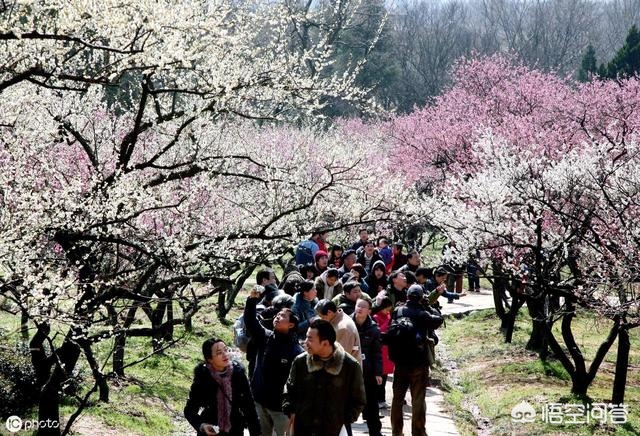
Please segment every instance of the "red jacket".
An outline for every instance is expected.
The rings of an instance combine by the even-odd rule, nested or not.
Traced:
[[[387,314],[383,312],[379,312],[372,316],[377,323],[381,333],[387,332],[391,319],[391,314]],[[389,355],[388,346],[383,344],[382,349],[383,374],[387,375],[393,373],[394,369],[394,363],[390,360]]]

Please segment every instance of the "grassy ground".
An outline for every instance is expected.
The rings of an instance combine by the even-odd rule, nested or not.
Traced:
[[[193,369],[201,359],[201,345],[205,338],[215,336],[223,338],[228,344],[232,344],[232,326],[222,324],[217,318],[212,300],[201,309],[194,320],[194,331],[187,334],[180,328],[176,329],[174,338],[182,337],[179,343],[161,355],[155,355],[141,363],[125,370],[127,377],[110,381],[110,400],[108,404],[97,401],[97,394],[92,397],[91,406],[85,410],[73,428],[74,434],[93,435],[114,435],[185,434],[192,430],[182,413],[192,379]],[[14,343],[18,340],[19,319],[0,312],[0,341],[5,344]],[[129,338],[126,356],[126,363],[139,360],[151,352],[150,338]],[[102,371],[108,373],[111,369],[111,360],[107,358],[112,345],[109,341],[105,341],[95,350],[100,362],[108,362]],[[82,357],[77,367],[77,373],[88,385],[92,385],[91,372]],[[77,401],[67,398],[60,409],[64,421],[76,410]],[[238,305],[226,318],[232,321],[236,319],[241,309]],[[20,416],[23,420],[37,418],[37,410],[33,409],[28,416]],[[238,296],[237,302],[244,304],[244,296]],[[4,425],[0,425],[0,435],[4,433]]]
[[[449,320],[441,335],[447,357],[457,363],[457,369],[449,373],[453,385],[445,397],[452,410],[461,434],[524,435],[538,434],[553,435],[640,435],[640,351],[638,347],[640,336],[637,329],[631,332],[631,352],[625,401],[628,406],[628,423],[623,425],[601,424],[545,424],[540,416],[544,403],[583,404],[580,400],[570,395],[571,380],[568,374],[558,361],[541,362],[537,355],[524,349],[531,330],[527,315],[523,314],[518,318],[513,344],[505,344],[499,329],[499,321],[492,311],[480,311],[460,320]],[[608,332],[609,323],[582,313],[574,322],[574,335],[589,364],[597,348]],[[609,352],[588,392],[592,401],[608,403],[610,399],[615,366],[616,343]],[[538,413],[534,423],[511,423],[511,409],[524,400],[531,404]],[[576,421],[585,421],[581,415]]]
[[[461,434],[524,435],[535,434],[570,435],[635,435],[640,433],[640,332],[636,329],[631,332],[632,355],[630,359],[626,398],[629,409],[629,423],[625,425],[558,425],[544,424],[539,416],[542,404],[555,402],[580,403],[569,396],[570,382],[568,375],[557,361],[540,362],[536,355],[523,348],[531,331],[526,313],[518,319],[513,344],[505,344],[499,330],[499,322],[491,311],[482,311],[459,320],[448,320],[446,328],[441,329],[441,340],[449,360],[457,362],[457,370],[448,373],[453,379],[446,396]],[[231,328],[217,320],[214,306],[211,302],[198,313],[194,321],[195,331],[183,337],[178,345],[127,370],[127,378],[110,381],[110,402],[105,404],[94,400],[74,427],[76,434],[91,435],[113,435],[184,434],[192,430],[181,415],[192,378],[192,371],[201,354],[200,345],[205,338],[219,335],[231,343]],[[575,322],[575,336],[589,362],[603,337],[608,333],[609,324],[581,314]],[[616,347],[615,343],[588,392],[594,402],[605,402],[610,398]],[[536,422],[528,424],[512,424],[510,415],[511,409],[524,400],[532,404],[538,413]],[[18,320],[0,312],[0,341],[6,345],[17,338]],[[135,361],[150,352],[149,339],[130,338],[126,361]],[[74,401],[68,399],[62,408],[62,416],[68,416],[77,408]],[[91,384],[91,375],[82,359],[78,374]],[[227,317],[235,321],[245,296],[238,296],[238,306]],[[98,352],[103,361],[110,347],[107,341]],[[22,419],[36,418],[36,410]],[[103,372],[111,370],[109,360]],[[185,333],[176,328],[176,337]]]

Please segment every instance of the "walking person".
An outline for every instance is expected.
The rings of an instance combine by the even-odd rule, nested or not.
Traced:
[[[336,331],[330,323],[321,319],[316,319],[310,324],[305,341],[305,347],[307,351],[294,360],[285,388],[283,403],[283,410],[290,418],[290,426],[295,436],[339,436],[343,425],[355,422],[365,405],[366,401],[361,365],[348,354],[336,340]]]
[[[355,306],[355,310],[352,316],[359,334],[361,345],[363,367],[362,365],[364,383],[366,398],[366,404],[363,412],[363,416],[366,421],[370,436],[382,436],[381,430],[382,426],[380,420],[377,393],[378,388],[382,383],[382,359],[380,331],[376,323],[370,316],[372,307],[371,301],[367,299],[358,299]]]
[[[376,302],[372,310],[372,317],[376,323],[382,335],[384,335],[388,330],[391,319],[391,313],[393,309],[393,302],[386,296],[375,300]],[[379,409],[387,409],[390,407],[386,400],[386,393],[385,388],[388,377],[389,374],[393,374],[394,368],[394,363],[390,360],[388,346],[383,344],[381,349],[382,359],[382,367],[383,371],[382,376],[382,383],[378,386],[377,393],[377,398]]]
[[[425,401],[426,389],[429,379],[429,366],[427,344],[431,331],[439,327],[444,319],[433,309],[423,307],[421,301],[424,295],[421,285],[412,285],[407,292],[407,303],[395,308],[392,315],[392,322],[389,333],[393,327],[393,322],[402,318],[407,318],[414,330],[411,334],[415,346],[400,345],[396,343],[396,350],[392,347],[393,343],[389,341],[390,349],[390,355],[395,365],[393,385],[393,396],[391,414],[392,435],[397,436],[403,435],[403,402],[408,389],[411,393],[412,420],[411,436],[426,436],[426,405]]]
[[[205,362],[197,366],[194,370],[194,378],[184,410],[185,417],[197,432],[198,436],[243,436],[244,428],[248,427],[250,436],[260,436],[260,426],[249,384],[244,369],[239,362],[231,359],[227,345],[220,339],[213,338],[205,340],[202,346],[202,351]]]
[[[256,361],[250,384],[259,418],[262,435],[272,436],[273,432],[278,436],[284,436],[288,426],[288,418],[282,411],[282,393],[294,359],[304,351],[297,340],[297,329],[298,319],[290,309],[285,308],[279,311],[272,321],[273,330],[265,329],[258,320],[256,308],[260,295],[254,288],[247,299],[244,311],[244,318],[246,327],[257,349]]]

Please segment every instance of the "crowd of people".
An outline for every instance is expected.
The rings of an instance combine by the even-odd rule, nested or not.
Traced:
[[[297,246],[295,260],[297,265],[279,283],[272,269],[262,269],[256,276],[256,286],[248,296],[242,317],[250,340],[246,349],[249,373],[229,357],[227,346],[218,339],[210,339],[203,344],[204,363],[197,367],[184,414],[200,435],[241,435],[246,427],[251,435],[284,435],[327,436],[343,434],[351,435],[351,425],[362,414],[371,436],[381,436],[380,409],[389,407],[385,400],[386,378],[393,373],[391,416],[392,435],[403,435],[403,403],[407,390],[411,392],[412,404],[411,435],[426,436],[425,395],[429,380],[429,368],[433,363],[433,348],[439,341],[435,331],[443,322],[438,301],[441,296],[452,302],[466,294],[456,285],[461,269],[451,262],[454,245],[448,244],[443,248],[443,264],[433,268],[421,266],[421,255],[414,249],[405,254],[401,243],[389,244],[387,238],[381,237],[374,243],[366,229],[361,229],[358,240],[347,248],[337,245],[327,248],[326,233],[315,233]],[[403,328],[413,340],[410,345],[400,344]],[[477,267],[469,291],[476,291]]]

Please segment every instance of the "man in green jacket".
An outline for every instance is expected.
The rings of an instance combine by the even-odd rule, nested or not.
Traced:
[[[336,342],[336,333],[331,323],[317,318],[311,324],[307,332],[305,343],[307,351],[294,360],[284,393],[283,410],[290,418],[290,424],[293,428],[295,435],[316,436],[338,436],[343,425],[355,422],[366,403],[362,369],[358,362],[344,350],[340,344]]]

